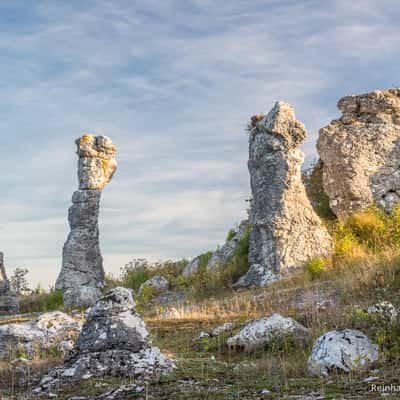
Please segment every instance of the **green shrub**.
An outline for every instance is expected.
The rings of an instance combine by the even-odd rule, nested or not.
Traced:
[[[372,207],[363,212],[355,213],[346,220],[346,225],[348,229],[354,236],[361,245],[363,245],[372,250],[378,250],[388,246],[391,242],[391,238],[389,224],[384,212],[375,207]]]
[[[154,288],[151,286],[145,285],[135,297],[135,300],[137,304],[138,310],[140,310],[147,306],[154,297],[156,293]]]
[[[327,268],[329,264],[329,261],[325,259],[319,258],[314,258],[316,259],[309,260],[306,265],[305,268],[306,271],[309,275],[312,280],[317,278],[321,276],[321,275]]]
[[[63,303],[63,291],[51,289],[50,292],[46,292],[34,293],[26,296],[22,296],[19,301],[20,305],[20,313],[44,312],[58,310],[62,310],[64,306]]]
[[[233,239],[236,235],[237,234],[235,228],[234,230],[233,228],[229,230],[226,238],[226,242],[227,242]]]

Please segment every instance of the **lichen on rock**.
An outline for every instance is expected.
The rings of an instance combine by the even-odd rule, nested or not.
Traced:
[[[329,198],[331,210],[339,217],[345,217],[355,212],[363,210],[375,203],[389,213],[400,200],[400,166],[398,161],[400,156],[400,89],[390,89],[388,90],[378,90],[360,95],[346,96],[339,100],[338,107],[342,113],[340,118],[334,120],[328,125],[320,130],[317,145],[318,152],[323,163],[323,181],[324,189]]]
[[[0,315],[18,314],[19,310],[19,306],[17,296],[15,292],[11,288],[9,280],[8,280],[4,263],[4,254],[0,251]]]
[[[64,291],[64,304],[69,307],[83,307],[92,305],[101,295],[101,291],[104,287],[104,278],[103,261],[99,245],[99,235],[98,220],[101,192],[104,187],[111,179],[117,167],[115,159],[116,147],[108,137],[86,134],[76,140],[78,158],[78,171],[79,189],[72,194],[72,205],[69,210],[68,217],[71,230],[63,249],[62,268],[56,283],[56,288]]]
[[[237,287],[264,286],[304,266],[307,261],[316,257],[329,257],[333,251],[333,242],[328,232],[315,212],[307,196],[301,177],[301,166],[305,158],[299,148],[306,136],[306,130],[302,123],[295,119],[293,107],[285,102],[277,102],[271,111],[262,119],[257,121],[249,133],[249,157],[248,166],[251,180],[252,200],[250,213],[249,270],[235,285]]]
[[[134,309],[135,304],[130,290],[119,287],[114,289],[98,300],[91,310],[77,340],[75,350],[65,361],[63,366],[56,368],[43,378],[34,393],[38,393],[48,390],[54,386],[64,382],[111,376],[122,378],[127,377],[141,380],[153,377],[172,371],[175,367],[175,362],[162,354],[158,348],[151,346],[148,331],[145,323]]]

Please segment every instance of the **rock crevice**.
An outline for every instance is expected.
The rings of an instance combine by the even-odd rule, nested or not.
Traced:
[[[268,115],[256,122],[250,132],[249,141],[249,157],[248,166],[250,174],[252,194],[253,198],[250,211],[249,272],[239,280],[235,287],[264,286],[301,267],[310,259],[317,257],[329,257],[333,250],[333,242],[325,227],[314,211],[307,196],[301,177],[301,166],[305,158],[299,148],[306,136],[306,131],[302,123],[295,119],[293,107],[287,103],[277,102]]]

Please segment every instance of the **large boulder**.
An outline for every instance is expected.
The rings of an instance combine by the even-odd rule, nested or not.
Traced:
[[[309,336],[309,330],[298,322],[291,318],[284,317],[277,313],[271,314],[271,316],[252,321],[248,323],[236,334],[227,340],[227,344],[229,348],[234,349],[248,351],[254,350],[265,346],[272,341],[278,338],[284,338],[296,341],[302,341]]]
[[[363,333],[357,330],[343,329],[345,330],[334,330],[327,333],[317,339],[313,346],[311,355],[308,361],[308,369],[311,374],[319,376],[327,376],[332,372],[340,370],[345,372],[349,372],[367,367],[371,363],[378,360],[378,346],[372,343],[368,337]]]
[[[61,343],[65,341],[75,341],[81,327],[81,323],[62,312],[56,311],[42,314],[35,320],[23,323],[16,323],[0,325],[0,359],[8,359],[17,358],[21,355],[31,358],[37,356],[49,349],[58,348]]]
[[[158,348],[150,346],[149,334],[144,321],[134,310],[134,303],[131,290],[119,287],[112,290],[103,297],[91,308],[86,321],[76,342],[75,352],[66,359],[63,366],[55,369],[43,378],[36,392],[48,389],[60,383],[72,380],[79,380],[111,376],[118,377],[128,377],[138,379],[150,378],[170,371],[175,368],[174,362],[162,354]]]
[[[314,211],[307,196],[301,177],[301,169],[304,159],[300,147],[306,136],[306,131],[302,123],[295,119],[293,107],[285,102],[277,102],[267,116],[254,121],[249,134],[249,157],[248,166],[250,174],[252,194],[253,199],[250,212],[249,271],[237,283],[235,287],[264,286],[283,277],[304,266],[308,260],[318,257],[329,257],[333,251],[333,242],[328,232]]]
[[[10,283],[7,277],[6,271],[4,263],[4,254],[0,251],[0,315],[4,315],[17,314],[19,311],[19,305],[16,293],[11,289]]]
[[[341,117],[320,130],[317,145],[318,152],[323,163],[323,183],[324,189],[329,198],[331,210],[339,217],[343,217],[366,208],[375,203],[390,212],[400,199],[400,169],[398,161],[400,154],[400,89],[391,89],[387,90],[378,90],[360,95],[346,96],[339,100],[338,107],[342,113]]]
[[[190,261],[189,261],[185,267],[182,272],[182,276],[187,277],[191,276],[192,275],[198,271],[200,265],[201,257],[202,256],[198,256],[196,257]]]
[[[72,198],[72,205],[69,210],[68,218],[71,230],[63,249],[62,269],[57,279],[56,288],[64,292],[64,304],[69,307],[86,307],[92,305],[101,295],[101,291],[104,287],[104,276],[103,261],[99,244],[99,233],[98,220],[101,192],[104,187],[111,179],[117,167],[114,157],[116,153],[116,147],[107,136],[95,136],[87,134],[77,140],[79,190],[74,192]]]

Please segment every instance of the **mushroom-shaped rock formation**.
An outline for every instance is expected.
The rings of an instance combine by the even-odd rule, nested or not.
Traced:
[[[74,192],[72,198],[72,205],[69,210],[68,218],[71,230],[63,249],[62,268],[56,283],[56,288],[64,291],[64,304],[69,307],[82,307],[92,305],[101,295],[101,291],[104,287],[104,276],[103,261],[100,250],[98,220],[101,192],[104,187],[111,179],[117,167],[114,157],[116,153],[116,147],[107,136],[95,136],[87,134],[77,140],[79,190]]]
[[[264,286],[303,266],[311,258],[331,256],[333,250],[333,242],[328,232],[315,212],[307,196],[301,177],[301,166],[305,158],[299,148],[306,136],[306,130],[302,123],[295,119],[293,107],[285,102],[277,102],[270,112],[264,118],[255,120],[249,134],[249,158],[248,165],[253,199],[250,212],[249,271],[236,283],[235,287]]]

